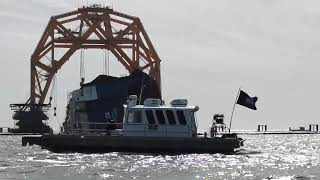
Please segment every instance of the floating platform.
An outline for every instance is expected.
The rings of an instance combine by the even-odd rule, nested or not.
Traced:
[[[242,145],[243,141],[241,138],[231,137],[200,138],[196,137],[194,138],[172,137],[133,137],[119,136],[97,135],[71,135],[62,134],[58,135],[44,135],[40,137],[32,137],[30,136],[22,137],[22,145],[24,146],[36,144],[53,152],[61,153],[68,152],[93,153],[120,152],[154,153],[169,154],[198,153],[231,153]]]

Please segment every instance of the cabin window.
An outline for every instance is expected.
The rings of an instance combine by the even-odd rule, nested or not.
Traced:
[[[127,123],[140,123],[142,122],[141,111],[129,111],[128,114],[127,119]]]
[[[174,114],[172,110],[166,110],[166,114],[169,122],[169,124],[176,124],[176,122]]]
[[[159,124],[166,124],[165,118],[162,110],[156,110],[156,115],[159,122]]]
[[[140,111],[135,111],[134,114],[134,121],[132,122],[137,123],[141,123],[142,121],[142,112]]]
[[[145,112],[147,117],[148,123],[151,124],[155,124],[155,120],[152,110],[146,110]]]
[[[133,123],[134,117],[134,111],[129,111],[127,117],[127,123]]]
[[[181,125],[186,125],[186,121],[184,113],[182,110],[177,110],[179,111],[176,111],[179,122]]]

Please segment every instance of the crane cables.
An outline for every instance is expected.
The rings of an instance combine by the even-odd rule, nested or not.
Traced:
[[[105,48],[104,52],[104,56],[103,67],[103,74],[105,75],[109,75],[110,71],[109,73],[109,63],[110,59],[109,61],[110,57],[110,53],[108,49],[107,51]]]
[[[53,100],[53,116],[51,116],[50,120],[49,118],[48,124],[50,124],[52,120],[53,119],[55,118],[56,119],[58,124],[60,125],[61,123],[59,120],[58,116],[57,115],[58,98],[58,90],[57,86],[58,86],[57,80],[58,82],[57,74],[55,74],[53,78],[53,81],[50,94],[50,103],[49,101],[50,105],[52,100]]]
[[[84,54],[84,49],[81,49],[80,52],[80,79],[85,78],[85,69]]]

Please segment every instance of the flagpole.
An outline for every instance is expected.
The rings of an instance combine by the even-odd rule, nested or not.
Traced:
[[[237,101],[240,93],[241,88],[241,86],[238,90],[237,96],[235,101],[231,115],[231,117],[229,127],[229,133],[230,133],[232,122],[234,112]]]

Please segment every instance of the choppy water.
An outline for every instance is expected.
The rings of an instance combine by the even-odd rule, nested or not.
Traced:
[[[72,179],[76,180],[85,179],[182,179],[283,179],[295,179],[299,180],[308,179],[320,179],[320,134],[318,135],[256,135],[240,136],[246,139],[244,148],[234,155],[214,154],[195,154],[170,156],[156,155],[149,155],[117,153],[95,154],[62,154],[52,153],[37,146],[25,147],[21,147],[21,137],[15,136],[0,136],[0,179],[63,179]]]

